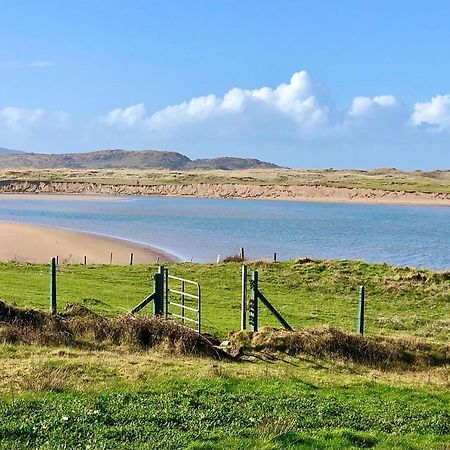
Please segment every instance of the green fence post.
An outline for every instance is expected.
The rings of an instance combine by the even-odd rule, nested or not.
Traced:
[[[153,306],[153,314],[156,316],[162,316],[164,312],[164,279],[165,273],[164,266],[159,266],[159,271],[154,276],[154,286],[155,296]]]
[[[245,330],[246,328],[246,320],[247,312],[246,314],[247,306],[247,267],[244,263],[242,266],[241,281],[241,330]]]
[[[359,291],[358,313],[358,315],[357,332],[362,335],[364,334],[364,320],[365,298],[365,289],[363,285],[361,285]]]
[[[258,332],[258,271],[253,271],[251,275],[251,281],[250,285],[251,289],[251,295],[249,311],[249,322],[251,326],[251,332]]]
[[[56,258],[54,257],[51,259],[50,268],[50,311],[52,315],[56,314],[57,312],[57,300],[56,277]]]
[[[164,306],[165,312],[165,316],[166,320],[168,318],[169,310],[169,297],[170,293],[169,280],[169,269],[164,269],[164,279],[165,297]]]

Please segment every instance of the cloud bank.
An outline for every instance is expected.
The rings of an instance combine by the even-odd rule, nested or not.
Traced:
[[[259,157],[286,165],[327,167],[402,166],[402,161],[417,161],[416,167],[424,166],[419,161],[436,161],[436,166],[449,166],[449,162],[450,95],[436,95],[428,101],[416,103],[408,108],[391,93],[383,93],[373,96],[356,95],[345,107],[337,107],[329,94],[328,89],[316,81],[304,70],[293,74],[288,82],[272,87],[265,86],[248,89],[234,87],[222,95],[210,94],[191,98],[153,112],[148,111],[144,103],[118,107],[74,129],[66,113],[9,106],[0,109],[0,132],[9,138],[0,145],[19,148],[14,142],[27,142],[26,136],[31,136],[45,145],[57,136],[66,138],[60,150],[83,148],[149,148],[172,149],[188,153],[194,157],[209,157],[227,155]],[[428,156],[423,158],[425,148]]]
[[[382,95],[371,98],[362,96],[355,97],[348,111],[344,113],[344,119],[336,120],[334,116],[343,116],[333,110],[333,105],[323,92],[323,88],[314,82],[305,70],[293,74],[289,82],[281,84],[273,88],[265,87],[249,90],[250,89],[233,88],[220,97],[213,94],[193,98],[178,104],[168,106],[151,114],[147,114],[146,108],[142,103],[112,110],[104,116],[99,118],[100,123],[123,130],[138,127],[151,133],[169,133],[208,122],[211,126],[219,121],[222,129],[229,119],[241,118],[248,124],[254,121],[256,126],[260,126],[262,116],[275,127],[288,128],[293,125],[300,136],[310,136],[332,132],[335,127],[341,127],[355,119],[374,116],[397,106],[397,99],[392,95]]]

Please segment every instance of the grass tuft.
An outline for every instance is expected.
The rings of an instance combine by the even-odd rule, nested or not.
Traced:
[[[300,329],[293,332],[270,328],[264,328],[255,333],[242,331],[230,334],[230,342],[234,352],[238,354],[251,351],[264,352],[280,352],[292,355],[302,354],[315,357],[341,359],[353,362],[386,369],[394,368],[413,369],[435,366],[447,366],[450,362],[450,346],[427,343],[412,340],[377,336],[366,337],[355,333],[346,332],[330,326],[321,326],[308,329]]]
[[[108,318],[95,313],[81,305],[70,305],[59,315],[52,316],[49,314],[29,309],[20,308],[0,302],[0,342],[7,344],[20,343],[27,344],[75,346],[82,348],[101,349],[112,347],[126,346],[136,350],[145,350],[151,348],[166,349],[173,353],[183,355],[202,355],[214,357],[219,357],[218,352],[209,341],[189,328],[168,320],[152,317],[136,317],[129,315],[116,318]]]

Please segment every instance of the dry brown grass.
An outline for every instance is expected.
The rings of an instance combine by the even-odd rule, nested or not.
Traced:
[[[238,332],[230,334],[230,340],[234,351],[238,353],[257,351],[281,352],[291,355],[297,355],[302,354],[314,357],[339,359],[381,368],[399,368],[412,369],[439,366],[446,366],[450,364],[450,345],[442,346],[410,340],[375,336],[366,337],[355,333],[346,332],[330,326],[322,326],[309,329],[300,329],[293,332],[270,328],[265,328],[256,333],[246,332]]]
[[[136,317],[128,315],[117,318],[109,318],[99,315],[80,305],[69,305],[61,314],[54,316],[30,309],[19,308],[0,302],[0,343],[13,344],[19,343],[28,344],[73,346],[83,348],[101,349],[124,346],[136,350],[143,350],[151,348],[164,348],[175,354],[188,355],[204,355],[214,357],[219,356],[218,352],[208,340],[191,329],[168,320],[152,317]]]
[[[221,262],[225,263],[236,262],[244,262],[244,260],[241,255],[235,254],[237,255],[233,255],[225,257]]]

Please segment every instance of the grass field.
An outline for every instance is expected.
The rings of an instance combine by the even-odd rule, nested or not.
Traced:
[[[370,334],[413,337],[447,343],[450,339],[450,273],[391,267],[386,265],[346,261],[298,261],[272,263],[261,262],[249,265],[249,271],[256,268],[259,272],[261,290],[294,328],[314,325],[327,324],[351,331],[355,330],[359,285],[364,284],[366,288],[366,331]],[[157,271],[157,266],[104,266],[61,265],[58,274],[59,307],[64,308],[67,304],[80,303],[95,311],[109,315],[119,315],[128,311],[152,291],[152,275]],[[171,274],[198,281],[201,285],[203,296],[203,331],[225,338],[229,331],[238,329],[240,325],[241,265],[237,263],[215,264],[167,264]],[[47,265],[33,265],[10,263],[0,263],[0,299],[19,305],[46,309],[48,305],[49,270]],[[262,309],[261,314],[261,325],[274,326],[278,323]]]
[[[13,344],[0,344],[0,448],[72,448],[201,449],[372,448],[444,449],[450,447],[450,370],[448,366],[404,368],[378,368],[343,360],[304,354],[298,355],[254,353],[239,361],[213,360],[206,357],[181,356],[161,349],[141,351],[124,348],[95,350],[72,347]],[[304,261],[254,263],[249,266],[259,271],[261,289],[295,328],[329,324],[350,331],[355,329],[358,286],[364,283],[367,293],[367,334],[392,336],[448,346],[450,334],[450,277],[448,272],[393,268],[385,265],[345,261]],[[157,266],[59,266],[58,283],[60,309],[70,303],[80,303],[98,312],[113,316],[122,314],[151,292],[151,278]],[[199,281],[202,286],[205,331],[224,337],[231,331],[239,328],[240,300],[240,263],[217,264],[169,264],[170,273]],[[4,263],[0,265],[0,299],[23,306],[48,309],[48,266]],[[277,325],[266,313],[261,315],[261,325]]]
[[[119,185],[170,185],[193,184],[242,184],[252,186],[277,185],[281,186],[300,185],[306,185],[355,188],[366,188],[396,191],[439,193],[450,193],[450,170],[428,172],[418,171],[404,171],[392,169],[360,170],[337,170],[329,169],[317,170],[287,169],[215,170],[178,171],[162,170],[115,169],[83,170],[55,169],[2,169],[0,173],[0,180],[11,180],[73,181]]]

